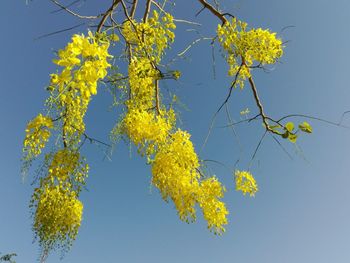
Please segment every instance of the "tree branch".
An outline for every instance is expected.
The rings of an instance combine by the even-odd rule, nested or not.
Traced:
[[[65,6],[61,4],[57,1],[55,0],[51,0],[55,5],[59,6],[59,7],[67,12],[72,15],[77,17],[81,19],[97,19],[102,16],[101,14],[97,16],[84,16],[76,13],[72,11]]]
[[[109,16],[114,10],[120,2],[122,0],[113,0],[113,3],[109,9],[104,13],[102,18],[100,22],[97,27],[97,32],[100,33],[106,21]]]
[[[133,18],[135,14],[138,2],[138,0],[134,0],[133,3],[130,13],[131,18]]]
[[[152,0],[151,2],[151,0],[147,0],[146,5],[145,12],[143,18],[144,23],[147,22],[148,17],[151,7]]]
[[[225,14],[220,13],[217,9],[208,3],[204,0],[198,0],[203,6],[203,7],[207,9],[213,14],[221,20],[223,24],[227,22],[228,22],[226,18],[224,16]]]

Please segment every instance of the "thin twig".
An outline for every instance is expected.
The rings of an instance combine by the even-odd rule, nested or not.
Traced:
[[[243,151],[243,148],[240,141],[237,133],[234,126],[230,126],[232,132],[237,142],[240,152],[240,155]],[[226,113],[229,123],[232,123],[233,121],[233,120],[230,113],[228,106],[228,104],[226,104],[225,107]]]
[[[178,56],[182,56],[190,49],[196,44],[201,41],[204,40],[211,40],[214,38],[201,37],[203,38],[199,38],[195,40],[190,44],[181,52],[176,55]]]
[[[130,14],[131,18],[133,18],[135,14],[138,2],[138,0],[133,0],[132,8],[131,9]]]
[[[160,105],[159,90],[159,80],[155,80],[155,95],[156,105],[155,105],[157,113],[158,114],[160,115]]]
[[[250,168],[253,162],[260,147],[268,131],[266,129],[260,140],[259,141],[259,142],[253,154],[249,164],[248,166],[250,170]]]
[[[97,19],[102,16],[101,14],[96,16],[84,16],[76,13],[72,11],[65,6],[61,4],[57,1],[55,0],[51,0],[51,2],[52,2],[70,14],[81,19]]]
[[[285,119],[293,117],[301,117],[315,120],[326,123],[332,125],[348,129],[350,129],[350,127],[348,126],[342,125],[342,121],[343,121],[344,114],[346,114],[349,112],[344,112],[341,119],[338,123],[324,119],[317,117],[307,115],[303,114],[290,114],[283,117],[276,121],[277,122],[279,122]]]
[[[247,122],[250,122],[257,119],[258,117],[262,117],[260,116],[262,115],[258,114],[257,115],[251,118],[239,121],[232,123],[230,123],[226,125],[222,126],[218,126],[217,128],[226,128],[240,124]]]
[[[80,2],[82,0],[76,0],[71,3],[65,6],[67,8],[68,8],[74,5],[75,4]],[[50,12],[52,14],[57,13],[64,10],[61,6],[59,9],[54,10]]]
[[[201,148],[200,152],[203,150],[208,140],[211,133],[211,131],[213,127],[217,116],[223,107],[228,101],[231,96],[233,89],[238,79],[239,74],[241,69],[243,65],[244,64],[241,64],[235,76],[235,78],[231,85],[229,89],[228,95],[227,95],[225,100],[224,101],[220,106],[213,116],[211,122],[207,135],[203,144]]]
[[[61,33],[72,30],[79,27],[83,25],[85,25],[85,23],[80,23],[80,24],[64,29],[60,30],[50,33],[39,36],[33,39],[36,40],[37,40],[47,37]]]
[[[183,23],[194,25],[199,26],[203,25],[202,24],[195,22],[182,19],[176,19],[174,18],[173,20],[174,22]]]
[[[293,158],[289,152],[285,149],[281,143],[276,137],[277,136],[271,135],[274,140],[281,148],[292,161],[293,159]]]
[[[151,8],[151,5],[152,1],[151,0],[147,0],[146,5],[146,6],[143,18],[144,23],[146,23],[148,18],[149,13]]]

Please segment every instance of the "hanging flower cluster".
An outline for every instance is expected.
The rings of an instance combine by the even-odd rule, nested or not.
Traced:
[[[161,17],[160,16],[157,11],[153,10],[153,16],[146,21],[138,23],[138,22],[134,20],[124,23],[123,30],[123,35],[126,39],[126,41],[132,45],[135,45],[134,52],[145,55],[146,53],[148,59],[153,62],[158,63],[163,55],[166,48],[174,41],[175,35],[172,30],[176,28],[176,26],[173,21],[173,17],[168,13]]]
[[[40,185],[35,189],[30,205],[33,210],[34,223],[33,228],[42,248],[46,252],[58,247],[68,248],[76,238],[82,219],[83,205],[78,198],[87,177],[89,168],[84,159],[79,152],[81,137],[85,131],[84,117],[92,95],[96,95],[98,81],[105,77],[110,66],[107,60],[111,57],[108,53],[109,42],[105,40],[98,40],[90,31],[88,36],[80,35],[74,35],[71,42],[62,50],[58,51],[58,58],[52,62],[64,68],[58,73],[51,74],[51,82],[49,87],[50,95],[47,101],[48,113],[46,117],[40,114],[28,124],[24,144],[25,158],[32,158],[40,154],[51,133],[50,129],[54,127],[62,131],[61,135],[64,147],[55,152],[46,155],[45,162],[48,166],[46,176],[40,179]],[[55,119],[47,117],[54,114]]]
[[[172,16],[168,13],[161,17],[155,10],[152,17],[141,23],[134,21],[126,23],[123,29],[123,35],[131,47],[131,59],[128,71],[129,75],[130,99],[125,102],[127,111],[122,122],[123,131],[134,144],[138,147],[142,154],[146,154],[148,159],[152,166],[152,182],[159,190],[164,200],[172,199],[179,214],[180,219],[187,222],[194,221],[196,217],[195,205],[199,204],[208,223],[208,228],[219,234],[224,231],[224,226],[227,222],[227,217],[228,212],[223,202],[218,200],[223,197],[224,189],[215,177],[205,179],[201,178],[199,161],[188,132],[176,128],[176,117],[173,109],[167,109],[160,101],[160,94],[158,82],[163,76],[157,66],[160,61],[165,50],[173,40],[175,36],[171,29],[175,29]]]
[[[46,116],[40,114],[29,122],[25,130],[26,134],[23,145],[24,160],[29,161],[41,154],[42,149],[43,149],[48,141],[51,134],[50,128],[51,129],[53,128],[53,124],[52,119]]]
[[[227,61],[229,65],[228,75],[233,76],[237,74],[236,87],[244,88],[244,82],[247,78],[251,77],[250,68],[255,61],[258,65],[271,64],[276,62],[283,54],[282,40],[277,38],[275,33],[260,28],[247,30],[247,24],[234,18],[233,18],[231,23],[227,22],[223,25],[218,25],[217,33],[219,42],[224,50],[227,52]]]
[[[61,73],[51,75],[51,96],[48,101],[50,106],[55,106],[61,117],[63,122],[63,134],[66,144],[75,145],[80,142],[80,137],[85,131],[84,117],[86,112],[92,95],[97,95],[97,83],[107,75],[107,69],[111,66],[108,62],[108,58],[112,56],[108,55],[109,42],[105,41],[104,42],[98,41],[97,41],[90,31],[88,36],[80,35],[74,35],[71,42],[62,50],[57,53],[59,58],[52,61],[56,64],[63,67]]]
[[[251,196],[254,196],[257,191],[258,191],[258,187],[256,182],[253,176],[250,172],[246,171],[242,171],[236,170],[234,176],[236,185],[236,189],[237,191],[241,191],[244,195],[247,193]]]
[[[174,203],[179,215],[180,219],[188,222],[196,220],[196,214],[195,205],[198,203],[203,212],[204,217],[207,221],[209,229],[219,234],[225,231],[223,226],[227,224],[227,216],[228,212],[223,202],[219,201],[219,198],[222,198],[225,190],[217,179],[213,177],[202,179],[199,170],[200,167],[198,157],[190,140],[190,135],[186,132],[179,129],[169,137],[169,142],[163,145],[161,149],[156,153],[154,161],[152,165],[152,173],[153,175],[152,182],[160,191],[164,200],[171,199]]]
[[[33,230],[39,238],[39,241],[43,250],[48,251],[57,247],[63,247],[68,248],[75,239],[82,219],[83,204],[78,199],[79,194],[87,176],[88,172],[88,166],[77,151],[72,151],[67,148],[58,151],[54,154],[47,157],[51,162],[48,168],[48,175],[40,179],[40,183],[39,187],[35,189],[31,202],[31,207],[36,210],[33,212],[34,218]]]

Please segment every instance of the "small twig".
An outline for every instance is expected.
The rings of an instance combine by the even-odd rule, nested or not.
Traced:
[[[205,11],[205,6],[203,6],[195,15],[196,18],[204,9]]]
[[[249,170],[251,166],[260,147],[262,143],[262,142],[266,135],[268,131],[269,130],[265,130],[265,131],[260,140],[259,141],[259,142],[253,154],[249,164],[249,166],[248,164]]]
[[[204,40],[211,40],[214,38],[201,37],[203,38],[199,38],[195,40],[190,44],[181,52],[176,55],[178,56],[182,56],[190,49],[196,44],[201,41]]]
[[[292,161],[293,159],[293,158],[289,152],[285,149],[281,143],[276,137],[277,136],[271,135],[274,140],[281,148]]]
[[[277,123],[285,119],[293,117],[301,117],[315,120],[326,123],[332,125],[348,129],[350,128],[349,126],[342,125],[343,118],[345,114],[350,113],[348,112],[344,112],[341,119],[338,123],[327,120],[317,117],[301,114],[290,114],[283,117],[276,121]]]
[[[230,167],[223,163],[216,160],[208,159],[204,159],[206,160],[202,160],[202,162],[210,162],[215,163],[222,166],[231,172],[234,170],[230,168]]]
[[[144,23],[146,23],[148,19],[149,11],[150,13],[151,5],[152,1],[151,0],[147,0],[146,5],[146,6],[143,18]]]
[[[243,120],[228,124],[224,126],[219,126],[216,128],[226,128],[237,125],[242,123],[249,122],[250,122],[257,119],[258,117],[262,117],[260,116],[262,115],[258,114],[257,115],[251,118]]]
[[[68,8],[74,5],[75,4],[80,2],[82,0],[76,0],[71,3],[65,6],[67,8]],[[49,12],[52,14],[57,13],[64,10],[63,8],[60,8],[56,10]]]
[[[202,172],[201,172],[199,168],[195,168],[195,169],[199,174],[201,178],[205,178],[205,177]]]
[[[130,14],[131,18],[133,18],[135,14],[138,2],[138,0],[133,0],[132,8],[131,9]]]
[[[113,79],[102,81],[104,83],[114,83],[119,81],[128,79],[130,77],[128,76],[124,76],[124,77]]]
[[[203,25],[202,24],[195,22],[182,19],[176,19],[174,18],[173,20],[174,22],[183,23],[194,25],[199,26]]]
[[[131,20],[132,22],[132,20],[128,12],[128,10],[123,0],[121,0],[121,2],[124,14],[130,22]]]
[[[86,23],[80,23],[82,24],[75,25],[75,26],[64,29],[50,33],[39,36],[33,39],[36,40],[37,40],[47,37],[61,33],[72,30],[81,26],[85,24]]]
[[[52,2],[70,14],[77,17],[81,19],[97,19],[102,16],[101,14],[96,16],[84,16],[76,13],[72,11],[65,6],[61,4],[57,1],[55,0],[51,0],[51,2]]]
[[[242,63],[239,68],[235,76],[235,78],[231,85],[229,89],[229,92],[224,101],[220,106],[213,116],[211,122],[207,135],[203,144],[200,151],[202,151],[204,148],[208,140],[211,133],[211,131],[213,127],[217,116],[223,107],[228,101],[231,96],[232,92],[233,89],[238,79],[239,74],[243,65],[243,63]]]
[[[162,7],[155,1],[151,0],[152,4],[154,4],[161,12],[166,13],[166,11],[162,8],[164,7]]]
[[[240,141],[237,133],[233,125],[230,126],[230,127],[233,134],[237,142],[240,152],[241,155],[243,151],[243,148]],[[233,120],[231,116],[230,112],[228,108],[228,104],[226,104],[225,107],[226,113],[229,123],[233,123]],[[239,160],[241,158],[240,156]]]
[[[159,90],[159,80],[155,80],[155,95],[156,105],[155,105],[157,113],[158,114],[160,115],[160,105]]]
[[[282,33],[287,29],[297,27],[293,25],[291,25],[283,27],[280,31],[280,33]]]

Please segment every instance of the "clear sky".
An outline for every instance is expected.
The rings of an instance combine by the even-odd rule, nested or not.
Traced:
[[[225,184],[228,190],[224,199],[230,211],[228,230],[222,237],[215,236],[206,229],[206,224],[199,212],[197,222],[189,225],[179,220],[172,203],[164,203],[156,188],[150,188],[150,169],[134,149],[123,143],[117,146],[110,162],[98,147],[86,144],[83,149],[91,168],[86,192],[81,195],[84,205],[84,217],[78,238],[70,252],[60,261],[59,254],[53,253],[47,262],[90,263],[94,262],[153,263],[217,263],[311,263],[350,263],[350,179],[349,175],[350,131],[319,122],[309,121],[314,129],[314,134],[302,136],[298,142],[298,149],[288,142],[282,142],[292,159],[267,135],[251,168],[261,189],[253,199],[235,192],[232,173],[218,165],[210,164],[210,168]],[[43,109],[43,104],[47,95],[45,88],[49,81],[49,74],[57,70],[51,62],[55,50],[64,47],[74,32],[86,32],[86,25],[71,31],[37,40],[38,36],[77,25],[80,21],[63,12],[49,13],[56,9],[49,1],[34,0],[27,6],[24,1],[2,0],[0,11],[1,36],[0,95],[1,122],[0,127],[0,253],[18,252],[17,262],[35,262],[39,252],[38,244],[34,242],[28,205],[31,196],[34,171],[23,182],[20,173],[21,148],[26,123]],[[292,113],[302,113],[338,122],[343,112],[350,109],[349,75],[350,41],[350,2],[346,0],[298,0],[290,1],[224,0],[221,7],[254,27],[270,28],[286,41],[285,53],[280,64],[276,65],[270,73],[255,72],[255,80],[267,113],[276,118]],[[211,117],[226,95],[230,79],[226,77],[227,68],[216,47],[215,53],[216,79],[213,78],[211,47],[208,42],[201,42],[183,59],[178,59],[173,67],[182,71],[183,75],[179,82],[167,82],[161,87],[175,90],[188,109],[183,109],[181,127],[191,132],[195,146],[198,151],[205,138]],[[207,146],[201,153],[201,158],[217,160],[231,166],[242,155],[238,168],[247,169],[251,156],[264,130],[259,122],[236,127],[243,150],[242,154],[230,130],[217,127],[225,123],[225,114],[219,117]],[[98,96],[93,98],[87,117],[87,131],[91,136],[107,141],[109,133],[118,117],[111,107],[111,100],[105,88],[100,87]],[[194,15],[201,7],[197,0],[177,0],[174,9],[176,18],[194,20],[204,25],[198,29],[204,36],[213,36],[218,21],[205,10],[196,19]],[[250,89],[235,90],[230,103],[230,111],[234,119],[239,120],[241,110],[249,107],[252,116],[257,112]],[[195,26],[178,25],[176,42],[166,58],[173,58],[199,35],[194,31],[184,31]],[[74,9],[84,14],[97,14],[106,9],[110,1],[86,0]],[[345,119],[344,124],[350,125],[350,120]]]

